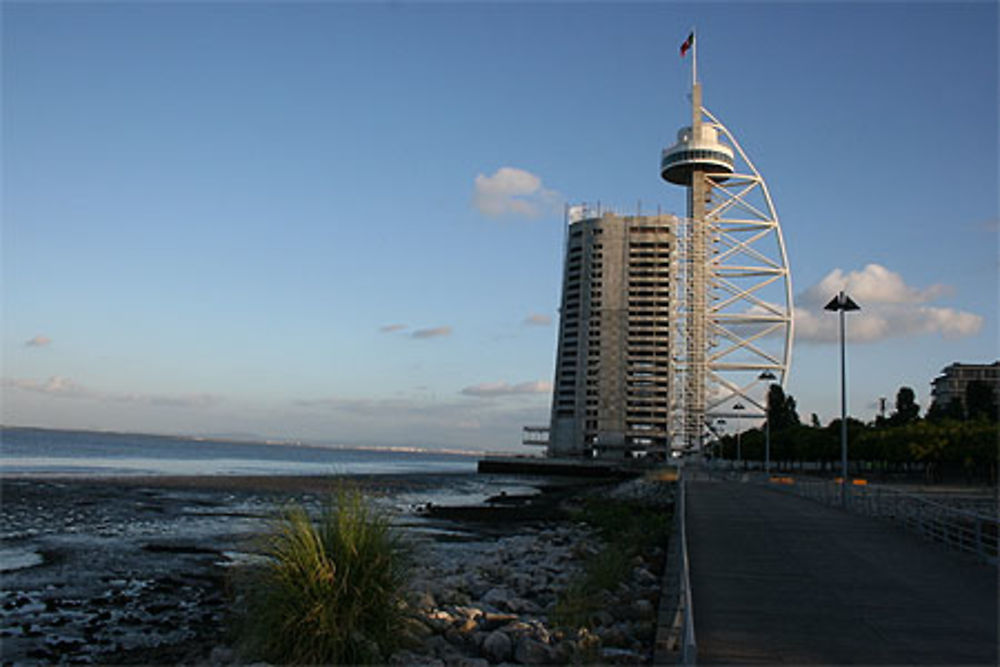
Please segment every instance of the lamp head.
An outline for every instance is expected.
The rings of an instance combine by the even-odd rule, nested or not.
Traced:
[[[825,310],[834,311],[842,310],[845,311],[851,311],[860,310],[860,306],[849,297],[845,292],[841,291],[830,300],[824,307]]]

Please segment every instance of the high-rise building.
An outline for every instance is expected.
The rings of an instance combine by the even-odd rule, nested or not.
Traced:
[[[549,456],[623,457],[635,452],[666,451],[669,438],[673,299],[671,282],[676,220],[672,215],[623,216],[571,207],[566,243],[559,336],[549,437]]]
[[[948,409],[955,403],[959,410],[960,414],[965,414],[967,410],[965,403],[968,387],[971,382],[977,381],[985,384],[992,390],[997,412],[1000,411],[1000,360],[990,364],[969,364],[956,362],[944,368],[939,376],[932,381],[932,397],[934,402],[939,408]]]

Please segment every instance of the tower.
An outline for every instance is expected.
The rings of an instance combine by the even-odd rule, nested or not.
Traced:
[[[549,456],[621,458],[642,452],[665,451],[669,444],[673,297],[672,290],[676,219],[673,215],[625,216],[574,205],[567,210],[567,232],[557,357],[548,445]]]
[[[676,143],[661,152],[660,175],[666,182],[687,188],[687,217],[677,227],[675,342],[672,373],[676,390],[671,406],[673,448],[698,450],[723,419],[764,416],[765,412],[766,378],[774,377],[784,385],[790,367],[793,332],[791,283],[785,247],[778,218],[765,182],[730,131],[703,106],[701,85],[697,78],[697,45],[693,32],[681,49],[681,55],[692,49],[691,124],[678,131]]]
[[[793,335],[791,280],[780,225],[766,184],[730,131],[702,105],[702,90],[696,74],[696,53],[692,53],[691,124],[678,131],[676,142],[661,153],[660,174],[666,182],[687,188],[687,215],[623,216],[577,205],[568,209],[558,349],[549,427],[525,427],[525,444],[548,445],[548,456],[625,457],[642,452],[666,454],[670,449],[699,451],[724,418],[739,420],[764,416],[769,382],[786,383]],[[681,52],[696,49],[693,32]]]

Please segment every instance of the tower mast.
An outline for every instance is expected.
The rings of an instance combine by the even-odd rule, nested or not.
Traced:
[[[697,42],[693,31],[681,49],[682,58],[691,49],[691,123],[678,132],[676,142],[661,154],[661,177],[667,182],[687,188],[687,216],[678,229],[675,300],[676,333],[673,362],[672,437],[675,447],[698,450],[714,429],[713,418],[764,416],[765,399],[759,396],[762,375],[777,374],[784,385],[790,361],[793,331],[790,275],[780,227],[766,184],[729,131],[702,105],[702,88],[697,76]],[[733,412],[736,401],[749,403],[751,411],[742,414]]]

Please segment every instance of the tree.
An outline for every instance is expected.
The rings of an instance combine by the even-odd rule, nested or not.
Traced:
[[[920,408],[915,399],[915,393],[912,388],[904,386],[899,389],[896,396],[895,411],[889,420],[891,425],[903,425],[914,422],[919,419]]]
[[[967,384],[965,397],[966,415],[969,420],[983,419],[989,421],[997,421],[997,413],[996,402],[993,388],[987,383],[981,380],[973,380]]]
[[[797,413],[795,400],[791,395],[786,396],[781,386],[777,384],[771,384],[767,398],[769,423],[772,431],[779,431],[801,423]]]
[[[816,413],[811,413],[811,426],[814,428],[821,428],[820,419]]]
[[[928,421],[935,422],[946,420],[961,420],[965,417],[961,401],[956,397],[951,399],[947,404],[935,400],[927,411],[926,418]]]

